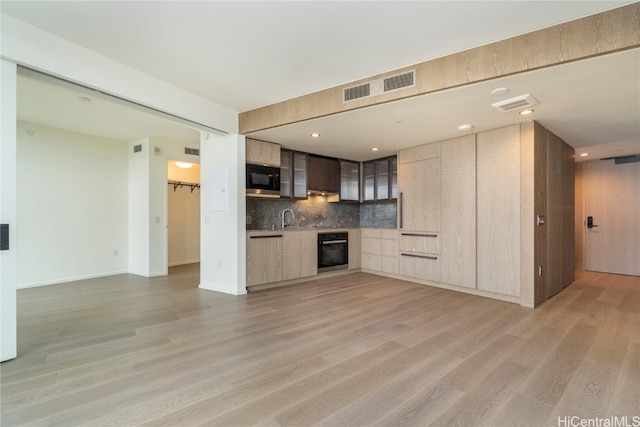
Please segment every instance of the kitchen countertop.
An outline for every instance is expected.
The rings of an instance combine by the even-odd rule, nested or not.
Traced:
[[[310,227],[306,228],[290,227],[283,228],[285,229],[280,228],[270,229],[250,230],[246,230],[247,233],[260,232],[260,233],[269,232],[297,231],[308,231],[329,232],[342,232],[350,230],[366,228],[369,229],[384,229],[395,230],[398,228],[380,227],[322,227]]]

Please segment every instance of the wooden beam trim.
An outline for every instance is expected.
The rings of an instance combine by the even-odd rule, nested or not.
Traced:
[[[243,134],[389,102],[444,90],[575,61],[640,47],[640,1],[626,6],[468,50],[317,92],[245,112],[239,115],[239,130]],[[416,69],[416,87],[345,103],[341,101],[343,88],[408,71]]]

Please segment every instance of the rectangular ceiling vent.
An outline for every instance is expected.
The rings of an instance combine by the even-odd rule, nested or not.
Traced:
[[[343,91],[343,102],[346,102],[370,96],[370,83],[364,84],[352,87],[346,88]]]
[[[200,152],[200,150],[195,148],[191,148],[185,147],[184,152],[189,155],[194,155],[199,156]]]
[[[415,86],[415,70],[411,70],[411,71],[396,75],[378,79],[359,85],[346,88],[343,89],[343,103],[368,97],[377,96],[385,93]]]
[[[139,145],[135,145],[133,148],[133,152],[135,153],[143,151],[142,150],[142,146],[140,143]]]
[[[391,91],[415,86],[415,72],[413,69],[412,71],[394,76],[388,77],[384,79],[384,92],[388,92]]]
[[[498,102],[490,104],[495,108],[502,112],[509,112],[531,107],[539,103],[532,95],[528,94],[524,94],[519,96]]]

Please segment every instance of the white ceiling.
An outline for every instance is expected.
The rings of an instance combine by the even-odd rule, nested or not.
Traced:
[[[79,2],[1,1],[0,8],[5,13],[233,109],[244,111],[578,18],[630,3],[610,1],[472,1],[302,2],[182,1],[167,2],[93,1]],[[399,148],[456,136],[456,126],[464,122],[473,123],[475,132],[520,121],[520,116],[495,112],[489,103],[528,92],[540,100],[533,117],[576,148],[586,147],[593,157],[640,153],[640,130],[639,53],[635,50],[480,84],[256,133],[252,136],[315,153],[359,160],[387,155]],[[168,139],[198,140],[198,133],[157,118],[142,118],[141,113],[95,99],[91,104],[78,102],[76,94],[21,77],[19,89],[19,114],[22,119],[120,140],[160,135]],[[508,86],[511,92],[497,99],[488,92],[498,86]],[[321,132],[321,139],[311,142],[307,136],[311,129]],[[382,148],[377,154],[370,151],[373,145]],[[607,149],[598,146],[610,142]]]

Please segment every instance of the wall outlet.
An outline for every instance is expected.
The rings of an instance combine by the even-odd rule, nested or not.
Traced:
[[[119,250],[117,249],[113,249],[112,254],[114,256],[119,256]]]
[[[216,262],[217,268],[221,268],[222,266],[222,259],[217,259]]]

